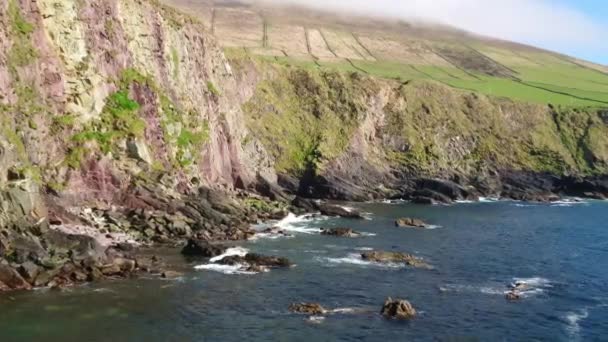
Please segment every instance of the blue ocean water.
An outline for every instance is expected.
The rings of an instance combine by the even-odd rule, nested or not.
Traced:
[[[246,250],[289,257],[297,267],[257,274],[240,274],[233,269],[205,266],[204,261],[186,261],[175,250],[157,251],[185,275],[177,280],[143,279],[106,282],[77,287],[66,291],[37,290],[0,296],[0,341],[384,341],[388,340],[455,341],[600,341],[608,339],[608,202],[590,201],[580,203],[528,204],[516,202],[466,203],[449,206],[422,206],[404,203],[350,204],[366,213],[369,219],[360,221],[324,218],[306,219],[292,216],[278,224],[291,232],[292,238],[263,238],[238,245]],[[373,249],[413,253],[434,266],[433,270],[404,268],[398,265],[378,265],[360,260],[360,252]],[[409,322],[388,321],[378,314],[387,296],[408,299],[420,314]],[[291,302],[317,302],[337,312],[314,318],[287,312]],[[346,239],[318,235],[319,227],[348,226],[365,233],[362,238]],[[433,229],[407,229],[394,227],[394,219],[405,216],[421,218],[434,225]],[[510,284],[518,281],[528,283],[528,289],[520,301],[508,302],[503,295]]]

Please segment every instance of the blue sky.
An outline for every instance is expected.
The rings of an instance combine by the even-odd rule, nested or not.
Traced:
[[[487,36],[524,43],[608,65],[608,0],[269,0],[282,3],[289,1],[333,12],[347,11],[367,15],[375,15],[403,19],[416,19],[446,24]]]
[[[558,0],[559,2],[576,9],[584,13],[592,19],[605,25],[608,26],[608,0]],[[608,31],[607,29],[604,46],[590,46],[587,48],[573,48],[565,47],[563,52],[585,59],[608,65]]]

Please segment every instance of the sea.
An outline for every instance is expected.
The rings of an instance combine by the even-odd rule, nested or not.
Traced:
[[[540,204],[482,198],[478,201],[447,205],[427,206],[398,201],[343,204],[364,213],[365,220],[352,220],[314,215],[298,216],[291,214],[283,220],[257,225],[257,230],[278,226],[290,236],[261,234],[254,240],[235,244],[225,253],[243,255],[249,252],[288,257],[296,266],[256,273],[234,266],[223,266],[203,259],[185,259],[177,248],[146,251],[162,257],[172,269],[182,274],[172,280],[151,276],[82,285],[63,290],[41,289],[28,292],[11,293],[0,295],[0,341],[391,341],[608,341],[608,202],[574,199],[552,203]],[[374,250],[412,253],[432,265],[434,269],[417,269],[399,264],[381,264],[362,260],[361,253]],[[387,297],[409,300],[417,311],[417,317],[407,321],[389,320],[379,314]],[[317,302],[329,310],[325,315],[312,316],[288,312],[290,303]],[[320,229],[346,226],[363,234],[357,238],[343,238],[320,235]],[[393,222],[402,216],[424,219],[429,225],[427,229],[397,228]],[[525,284],[520,300],[508,301],[504,295],[514,283]]]

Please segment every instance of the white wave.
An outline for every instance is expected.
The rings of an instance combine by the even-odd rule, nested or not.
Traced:
[[[322,323],[325,319],[325,317],[323,316],[310,316],[307,320],[311,323],[318,324]]]
[[[362,251],[372,251],[375,249],[371,247],[359,247],[354,249],[357,249],[355,250]]]
[[[500,200],[500,198],[496,197],[479,197],[478,200],[479,202],[486,203],[499,202]]]
[[[349,213],[354,211],[356,209],[353,207],[342,205],[338,206],[340,207],[346,211],[349,212]]]
[[[513,282],[512,286],[519,284],[521,284],[525,285],[529,287],[552,287],[551,282],[551,281],[545,278],[539,277],[531,277],[529,278],[513,278]]]
[[[356,253],[352,253],[344,257],[339,258],[325,257],[321,258],[317,257],[316,259],[322,262],[336,265],[343,264],[347,264],[361,266],[372,266],[384,268],[404,268],[406,264],[400,263],[382,263],[374,262],[363,260],[360,254]]]
[[[234,248],[229,248],[222,254],[212,258],[209,261],[213,263],[221,260],[226,257],[231,256],[239,256],[244,257],[249,251],[250,250],[240,247],[232,247]]]
[[[261,239],[266,239],[273,240],[287,238],[294,238],[294,236],[293,235],[289,235],[273,233],[257,233],[247,241],[249,241],[254,242]]]
[[[370,212],[362,212],[360,213],[361,215],[364,219],[369,221],[373,220],[374,214]]]
[[[438,225],[428,225],[423,228],[426,229],[431,230],[438,229],[442,228],[442,226]]]
[[[370,237],[377,236],[377,234],[375,233],[363,232],[359,233],[362,235],[360,236]]]
[[[521,203],[514,203],[514,206],[519,207],[534,207],[538,206],[537,204]]]
[[[455,203],[460,204],[467,204],[476,203],[476,201],[470,200],[459,200],[455,201]]]
[[[440,286],[439,289],[442,292],[466,292],[481,293],[491,295],[505,295],[508,291],[504,287],[499,285],[493,286],[472,285],[466,284],[465,285],[461,284],[445,284],[447,285]]]
[[[337,313],[348,314],[355,313],[357,310],[354,308],[337,308],[329,311],[332,313]]]
[[[246,271],[246,265],[238,264],[232,265],[210,264],[205,264],[203,265],[198,265],[194,267],[197,270],[205,270],[218,272],[231,275],[237,274],[242,275],[251,275],[256,274],[256,272]]]
[[[317,216],[305,215],[297,216],[290,212],[287,216],[276,224],[281,230],[294,232],[308,234],[317,234],[321,232],[321,228],[315,228],[307,227],[311,222],[328,219],[322,216]]]
[[[575,312],[570,312],[565,315],[564,319],[567,324],[566,329],[568,333],[572,339],[578,339],[578,335],[580,332],[581,327],[579,322],[585,319],[589,316],[587,307],[582,309]]]
[[[385,199],[381,201],[381,203],[386,204],[396,205],[400,204],[409,203],[409,201],[401,199],[395,199],[391,200],[389,199]],[[373,200],[372,203],[374,203]]]

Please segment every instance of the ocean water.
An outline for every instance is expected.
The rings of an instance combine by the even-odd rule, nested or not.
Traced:
[[[76,287],[66,291],[41,290],[0,296],[0,341],[403,341],[407,340],[452,341],[608,341],[608,203],[596,201],[532,204],[486,200],[481,203],[463,203],[450,206],[421,206],[404,203],[350,204],[366,213],[367,220],[355,221],[325,218],[309,219],[291,216],[277,224],[294,234],[291,238],[263,237],[231,249],[230,254],[242,254],[251,251],[288,257],[298,265],[294,268],[255,274],[228,267],[218,267],[199,260],[186,260],[175,250],[156,251],[185,275],[175,280],[147,279],[112,281]],[[380,265],[360,260],[360,252],[373,249],[415,253],[436,268],[432,270],[406,268],[399,265]],[[387,296],[409,299],[420,314],[414,319],[406,322],[384,320],[378,313]],[[287,312],[291,302],[317,302],[335,311],[322,317],[309,317]],[[362,238],[346,239],[318,235],[319,227],[348,226],[365,233]],[[394,219],[405,216],[420,217],[433,225],[432,229],[414,230],[393,227]],[[503,297],[508,285],[517,281],[527,282],[528,288],[520,302],[509,302]]]

